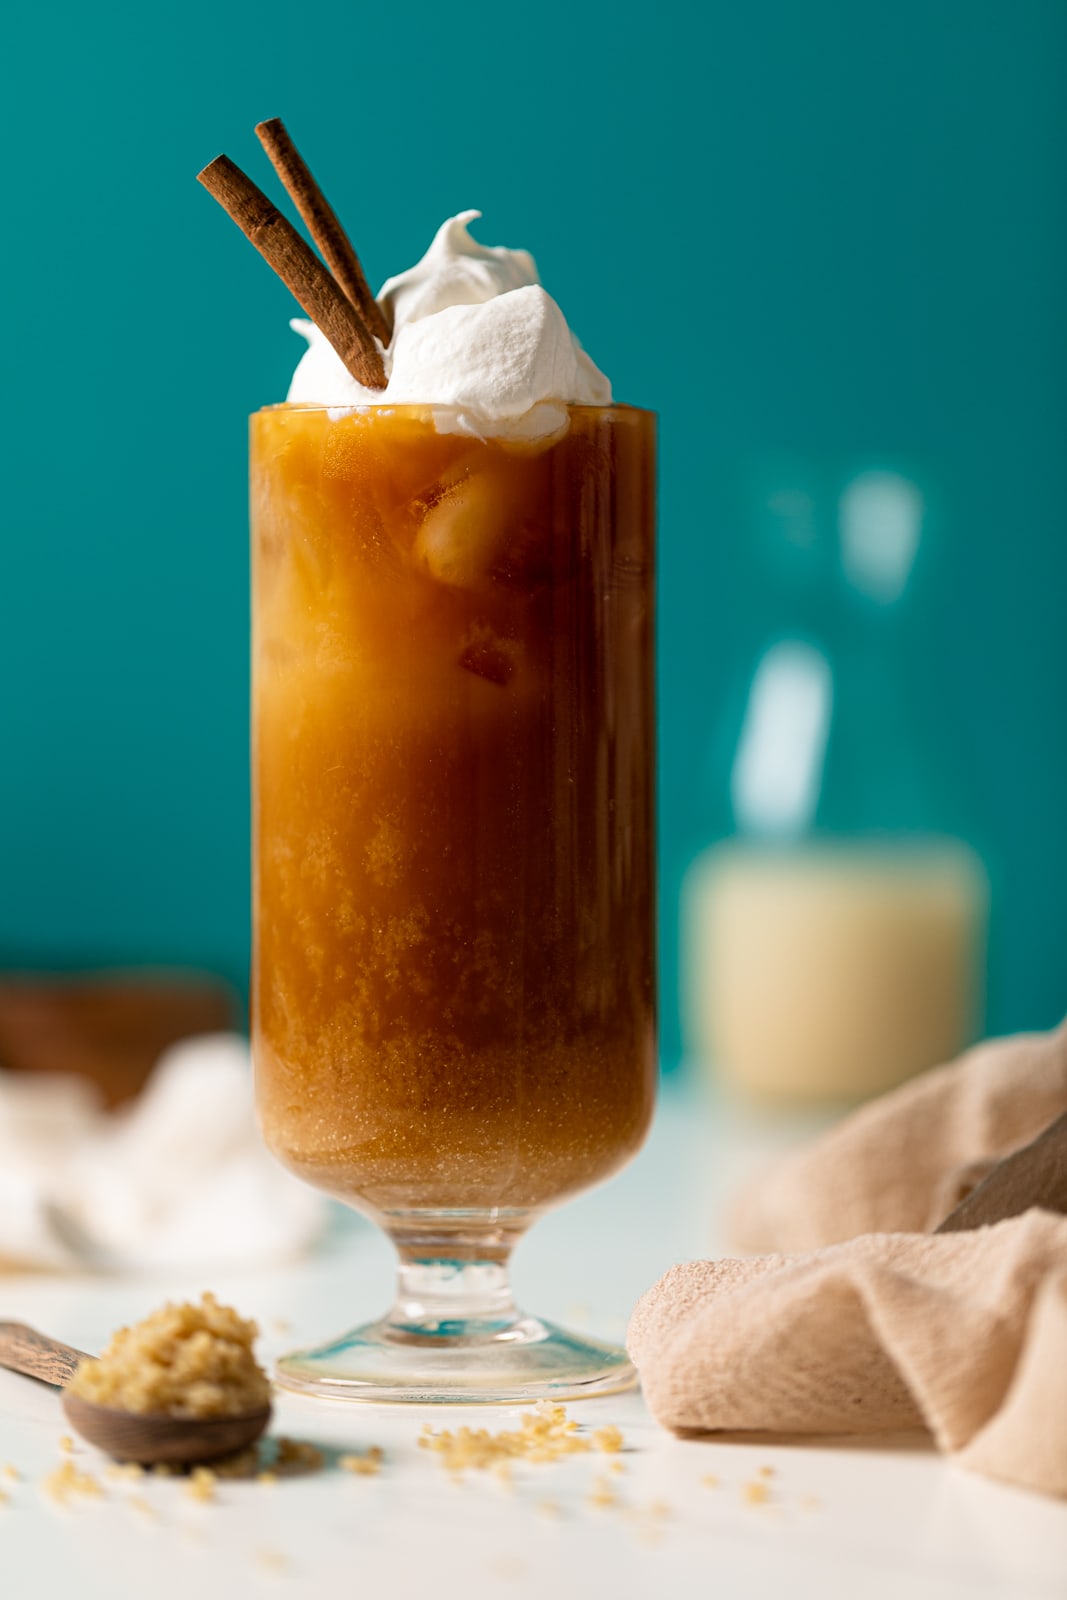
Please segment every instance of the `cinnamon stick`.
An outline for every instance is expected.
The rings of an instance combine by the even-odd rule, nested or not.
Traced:
[[[371,290],[354,247],[307,165],[299,153],[281,119],[275,118],[257,124],[255,132],[341,290],[360,313],[367,327],[384,345],[389,343],[390,326]]]
[[[333,346],[349,373],[363,386],[380,390],[387,385],[381,355],[362,317],[300,235],[238,166],[225,156],[219,156],[198,174],[198,179],[238,225]]]

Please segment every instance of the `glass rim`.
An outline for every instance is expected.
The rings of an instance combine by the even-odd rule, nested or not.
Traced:
[[[358,403],[335,405],[321,403],[280,401],[264,404],[248,414],[251,418],[280,412],[310,414],[326,414],[338,419],[352,415],[396,415],[422,419],[438,414],[472,417],[478,415],[471,407],[456,404],[431,402],[415,403]],[[557,406],[568,414],[609,416],[613,414],[657,418],[658,413],[652,409],[615,401],[602,404],[573,403],[548,400],[536,404]],[[487,422],[489,426],[496,426],[500,420],[514,423],[529,415],[529,411],[518,417]],[[487,432],[483,437],[523,437],[509,434],[495,435]]]

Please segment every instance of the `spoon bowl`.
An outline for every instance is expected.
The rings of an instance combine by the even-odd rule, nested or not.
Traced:
[[[148,1466],[158,1464],[178,1466],[211,1461],[248,1448],[263,1434],[270,1420],[271,1407],[267,1405],[246,1413],[208,1418],[175,1417],[164,1413],[141,1413],[104,1406],[64,1392],[61,1403],[67,1419],[78,1434],[116,1460]]]

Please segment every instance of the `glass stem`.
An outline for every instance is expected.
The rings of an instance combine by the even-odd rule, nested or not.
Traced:
[[[413,1259],[402,1252],[399,1267],[397,1295],[388,1324],[402,1336],[440,1340],[452,1338],[491,1337],[515,1322],[519,1315],[513,1299],[506,1259],[477,1260],[442,1257]]]

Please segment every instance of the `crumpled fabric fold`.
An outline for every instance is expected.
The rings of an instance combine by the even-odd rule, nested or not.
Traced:
[[[873,1433],[926,1425],[939,1446],[969,1468],[1049,1493],[1067,1496],[1067,1218],[1036,1210],[971,1233],[868,1235],[809,1254],[684,1263],[670,1270],[640,1301],[631,1320],[627,1345],[639,1371],[648,1405],[660,1424],[678,1432],[727,1430],[812,1434]]]
[[[213,1034],[181,1042],[164,1052],[138,1100],[119,1112],[105,1113],[86,1080],[70,1077],[0,1071],[0,1268],[145,1270],[261,1264],[295,1256],[308,1248],[321,1233],[327,1208],[323,1198],[284,1171],[265,1150],[256,1126],[248,1044],[236,1034]]]
[[[851,1113],[823,1135],[763,1172],[740,1194],[729,1220],[730,1239],[739,1252],[806,1251],[867,1233],[931,1231],[983,1179],[998,1160],[1028,1142],[1067,1109],[1067,1021],[1054,1032],[990,1040]]]
[[[941,1449],[969,1469],[1047,1493],[1067,1497],[1067,1216],[1035,1207],[987,1226],[932,1232],[1004,1157],[1028,1144],[1067,1110],[1067,1024],[1052,1033],[991,1041],[864,1107],[750,1185],[734,1209],[732,1233],[754,1256],[676,1265],[639,1301],[627,1341],[653,1415],[672,1431],[768,1432],[809,1435],[888,1432],[923,1425]]]

